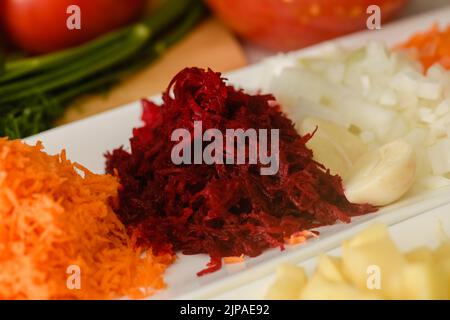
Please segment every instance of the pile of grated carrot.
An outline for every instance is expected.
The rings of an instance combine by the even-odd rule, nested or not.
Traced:
[[[134,251],[132,241],[127,235],[125,228],[115,215],[113,207],[117,202],[118,181],[114,176],[93,174],[81,166],[67,160],[64,151],[60,155],[50,156],[42,151],[42,145],[29,146],[19,141],[10,141],[0,138],[0,299],[107,299],[125,296],[140,298],[151,294],[164,286],[162,274],[175,257],[169,255],[156,257],[149,252],[142,253]]]
[[[431,29],[425,32],[415,34],[406,42],[400,45],[400,48],[407,49],[414,49],[413,54],[416,59],[421,62],[426,71],[434,64],[439,62],[445,69],[450,69],[450,25],[442,31],[436,23]]]

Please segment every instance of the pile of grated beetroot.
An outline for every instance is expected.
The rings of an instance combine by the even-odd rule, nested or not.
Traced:
[[[260,255],[266,248],[283,247],[286,238],[297,232],[342,221],[348,224],[353,216],[365,214],[377,210],[369,205],[358,205],[349,203],[344,195],[341,178],[330,174],[328,170],[312,159],[312,152],[305,145],[312,135],[300,136],[289,119],[282,114],[272,95],[250,95],[226,85],[220,74],[212,71],[195,68],[186,68],[176,75],[163,96],[163,104],[159,106],[147,100],[143,100],[143,127],[134,129],[130,152],[120,148],[107,155],[107,172],[118,174],[121,182],[119,217],[136,239],[139,246],[152,247],[155,254],[173,253],[179,251],[185,254],[208,254],[211,259],[206,269],[197,274],[202,275],[219,270],[222,265],[222,258],[243,255],[253,257]],[[194,121],[202,121],[203,129],[214,128],[221,130],[241,128],[279,129],[279,170],[276,175],[260,175],[260,164],[229,165],[225,164],[205,164],[175,165],[171,159],[171,152],[176,142],[170,141],[174,129],[187,128],[192,134]]]

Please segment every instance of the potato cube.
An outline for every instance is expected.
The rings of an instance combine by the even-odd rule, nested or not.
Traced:
[[[347,282],[344,276],[342,268],[342,263],[341,259],[323,254],[322,254],[319,259],[317,268],[316,272],[321,275],[327,280],[336,283],[343,283]]]
[[[400,290],[400,282],[399,277],[405,264],[405,260],[389,235],[386,226],[379,224],[375,224],[368,229],[362,232],[350,241],[344,242],[343,247],[343,269],[346,277],[359,289],[365,291],[377,291],[387,298],[395,298],[398,294]]]
[[[300,295],[300,299],[305,300],[366,300],[381,299],[376,294],[365,292],[360,291],[353,286],[349,284],[343,283],[334,283],[325,279],[321,274],[315,274]]]
[[[432,262],[418,262],[416,263],[410,263],[403,269],[403,289],[401,298],[406,299],[435,300],[448,298],[448,282],[442,280],[445,276],[445,272],[440,266],[435,264]]]
[[[430,262],[434,260],[434,254],[433,250],[427,247],[420,247],[418,248],[413,250],[405,254],[405,257],[407,261],[412,263],[419,262],[426,262],[426,261]]]
[[[303,268],[290,264],[283,264],[278,267],[277,272],[277,276],[275,282],[271,286],[268,291],[266,295],[266,299],[277,300],[287,300],[298,299],[300,293],[306,284],[307,280],[307,277]]]

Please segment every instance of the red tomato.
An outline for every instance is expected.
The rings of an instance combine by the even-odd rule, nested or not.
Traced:
[[[140,15],[146,4],[146,0],[0,0],[0,20],[3,20],[5,32],[13,44],[31,53],[37,54],[50,52],[77,45],[94,38],[106,32],[130,23]],[[71,5],[79,5],[81,13],[81,30],[69,30],[66,23],[69,16],[66,9]]]
[[[378,5],[381,9],[382,23],[392,19],[409,0],[206,0],[214,12],[232,29],[242,36],[256,43],[275,50],[293,50],[358,30],[366,28],[366,23],[369,16],[366,12],[369,5]]]

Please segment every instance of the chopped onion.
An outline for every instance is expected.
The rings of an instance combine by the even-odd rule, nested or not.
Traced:
[[[276,73],[272,74],[270,84],[263,86],[266,91],[273,92],[290,118],[297,123],[307,116],[313,116],[340,124],[349,129],[355,127],[362,140],[374,147],[383,145],[399,138],[403,138],[414,146],[418,160],[418,170],[417,185],[433,188],[448,184],[450,175],[450,73],[439,65],[433,65],[424,75],[421,65],[401,52],[392,52],[383,44],[376,42],[369,42],[364,48],[349,50],[334,48],[333,54],[327,54],[321,57],[316,54],[312,57],[303,58],[295,65],[285,63],[286,67],[276,69]]]

